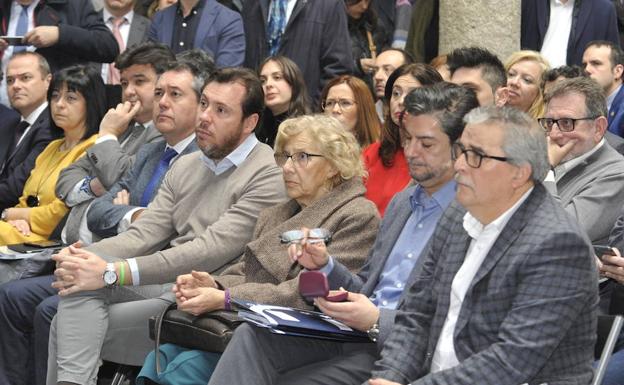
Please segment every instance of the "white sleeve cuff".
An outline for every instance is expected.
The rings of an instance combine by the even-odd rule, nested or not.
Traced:
[[[124,232],[130,227],[131,223],[132,215],[137,211],[144,209],[143,207],[136,207],[127,212],[124,216],[120,221],[117,227],[117,233],[119,234]]]
[[[556,182],[555,175],[555,174],[553,170],[549,170],[547,174],[545,179],[543,180],[546,182]]]
[[[129,266],[132,278],[132,285],[137,287],[140,283],[140,279],[139,275],[138,266],[135,258],[130,258],[126,260]]]
[[[118,139],[115,135],[111,134],[107,134],[103,136],[97,138],[95,144],[98,144],[106,141],[113,140],[117,141]]]

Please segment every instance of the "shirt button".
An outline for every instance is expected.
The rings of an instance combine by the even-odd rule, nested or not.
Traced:
[[[183,22],[182,25],[182,27],[187,27],[187,23]]]
[[[388,304],[388,301],[384,301],[386,300],[382,301],[382,305],[385,306],[389,305]]]
[[[408,252],[407,257],[411,259],[413,256],[413,254],[411,253],[409,253]]]
[[[401,287],[402,289],[403,284],[402,286],[402,282],[401,284],[400,282],[396,284],[396,287],[400,289]]]
[[[195,11],[194,9],[193,14],[196,15],[197,13],[196,9]]]
[[[184,42],[180,42],[179,45],[180,46],[184,46]]]
[[[423,227],[423,224],[421,223],[419,223],[417,227],[419,228],[419,229]]]

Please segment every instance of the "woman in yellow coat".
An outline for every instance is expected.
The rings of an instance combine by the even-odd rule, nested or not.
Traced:
[[[69,209],[56,197],[54,192],[57,179],[61,171],[85,153],[86,149],[95,143],[100,121],[106,111],[106,97],[104,85],[98,72],[88,66],[76,65],[61,70],[54,74],[48,92],[48,101],[52,127],[63,132],[63,138],[51,142],[37,158],[34,168],[25,184],[22,195],[17,206],[2,211],[0,225],[0,245],[37,241],[47,239]]]

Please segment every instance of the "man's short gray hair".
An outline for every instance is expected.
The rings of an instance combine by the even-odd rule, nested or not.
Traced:
[[[467,124],[494,124],[504,129],[502,149],[510,164],[521,166],[527,164],[531,166],[531,177],[535,184],[542,183],[550,167],[548,158],[546,136],[545,131],[528,114],[511,107],[501,107],[489,106],[474,109],[465,116],[464,120]]]
[[[545,102],[547,106],[553,98],[565,96],[572,94],[579,94],[585,97],[585,104],[586,116],[593,117],[607,116],[606,101],[603,91],[599,84],[594,80],[588,77],[576,77],[578,78],[564,79],[555,83],[549,90],[545,97]]]

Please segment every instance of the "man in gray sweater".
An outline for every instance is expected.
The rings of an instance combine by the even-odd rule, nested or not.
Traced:
[[[253,132],[263,107],[263,95],[260,80],[250,70],[231,68],[219,70],[209,78],[199,101],[200,120],[196,139],[201,151],[181,158],[169,170],[154,200],[126,232],[83,249],[71,245],[56,256],[58,281],[54,283],[62,297],[50,335],[50,358],[48,366],[48,384],[95,384],[100,357],[139,366],[152,345],[148,337],[147,319],[175,300],[169,288],[177,275],[193,270],[218,271],[242,254],[245,244],[250,240],[259,211],[286,199],[280,170],[274,162],[272,149],[258,142]],[[193,94],[190,82],[183,84],[164,84],[160,78],[154,95],[161,105],[197,102],[197,95]],[[167,109],[162,109],[156,119],[163,122],[172,119]],[[177,113],[191,114],[192,108]]]

